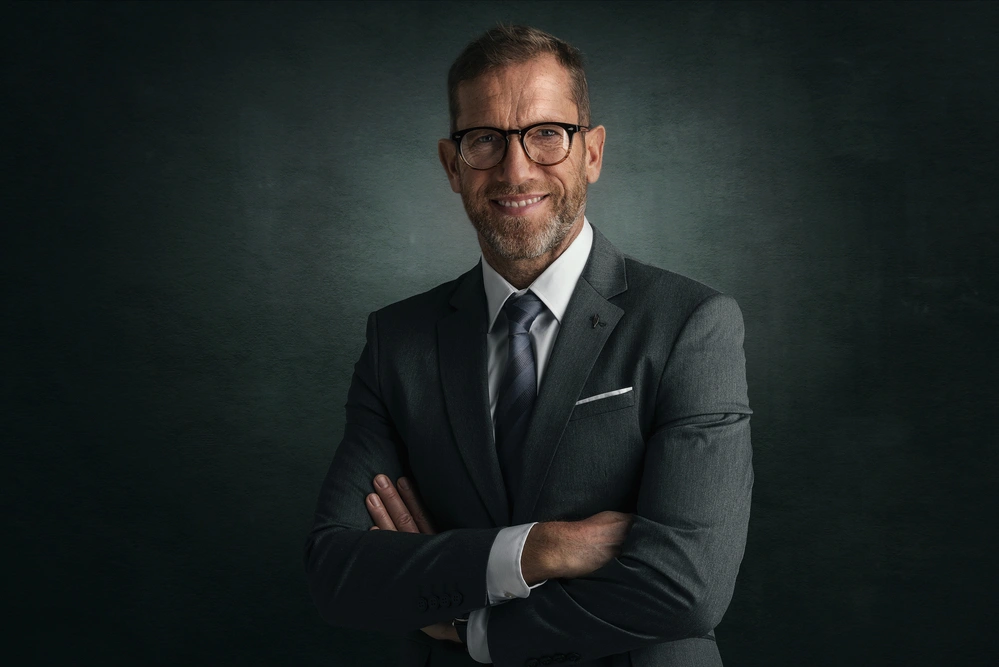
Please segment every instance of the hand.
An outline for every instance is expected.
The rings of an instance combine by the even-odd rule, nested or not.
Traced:
[[[444,621],[422,628],[423,632],[436,639],[446,641],[450,641],[458,643],[462,643],[457,633],[457,630],[452,626],[450,622]]]
[[[400,477],[398,481],[398,492],[387,475],[377,475],[373,483],[376,493],[369,494],[366,499],[366,507],[375,525],[369,530],[379,529],[426,534],[436,534],[431,521],[413,487],[405,477]],[[386,486],[381,488],[379,481],[383,482]]]
[[[371,517],[375,524],[370,530],[386,530],[427,534],[436,534],[426,511],[412,486],[404,476],[398,479],[398,492],[387,476],[378,474],[373,483],[376,493],[369,494],[366,499],[366,506]],[[449,622],[445,621],[421,628],[423,632],[436,639],[461,643],[457,631]],[[385,487],[379,486],[379,481],[386,483]]]
[[[535,525],[530,531],[522,553],[521,565],[524,579],[530,586],[549,578],[575,578],[585,576],[604,566],[612,559],[620,555],[622,545],[634,520],[634,515],[611,511],[604,511],[580,521],[568,522],[546,522]]]

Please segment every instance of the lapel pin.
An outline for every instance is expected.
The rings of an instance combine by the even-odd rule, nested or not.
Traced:
[[[592,327],[594,330],[598,326],[606,326],[606,322],[601,322],[598,314],[594,314],[591,319]]]

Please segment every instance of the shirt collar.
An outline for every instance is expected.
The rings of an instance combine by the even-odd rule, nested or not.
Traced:
[[[522,294],[529,288],[545,305],[560,323],[563,317],[569,301],[588,258],[592,246],[593,234],[590,224],[584,215],[583,227],[578,235],[555,261],[544,270],[527,289],[517,290],[490,265],[483,255],[481,264],[489,318],[489,325],[487,330],[491,331],[496,320],[504,304],[511,294]]]

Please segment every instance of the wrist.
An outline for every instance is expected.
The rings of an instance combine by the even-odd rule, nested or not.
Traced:
[[[565,569],[560,545],[566,522],[542,522],[533,526],[527,536],[521,558],[521,569],[524,580],[529,587],[546,580],[562,576]]]
[[[450,640],[459,642],[463,644],[467,644],[467,631],[469,614],[465,613],[463,616],[454,618],[451,623],[453,630],[453,635]]]

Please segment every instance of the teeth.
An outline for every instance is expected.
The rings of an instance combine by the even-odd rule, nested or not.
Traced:
[[[536,203],[541,200],[544,196],[539,196],[534,198],[527,200],[516,202],[518,201],[512,201],[496,200],[501,206],[510,207],[523,207],[532,204]]]

